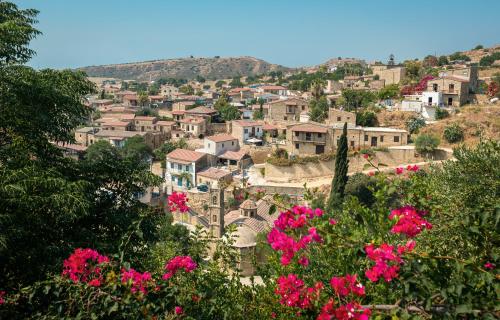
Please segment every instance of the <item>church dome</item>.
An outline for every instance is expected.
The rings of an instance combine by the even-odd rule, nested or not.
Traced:
[[[251,200],[252,199],[248,199],[244,201],[240,206],[241,209],[246,209],[248,210],[253,209],[257,209],[257,205],[256,205],[255,201]]]

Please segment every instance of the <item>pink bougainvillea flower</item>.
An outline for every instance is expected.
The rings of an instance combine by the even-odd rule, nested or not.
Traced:
[[[363,157],[364,159],[368,159],[370,157],[369,154],[365,153],[364,152]]]
[[[186,203],[189,202],[185,193],[177,192],[173,192],[172,194],[168,196],[168,203],[169,211],[174,212],[178,210],[180,212],[186,212],[190,209],[189,208]]]
[[[151,274],[148,272],[141,273],[131,268],[128,270],[122,268],[121,275],[121,280],[123,284],[131,283],[131,291],[134,293],[138,292],[142,292],[143,294],[147,294],[147,286],[154,284],[152,280]]]
[[[78,248],[63,262],[63,269],[62,276],[68,276],[73,282],[77,283],[80,282],[87,283],[92,286],[100,286],[103,280],[101,272],[101,265],[105,263],[109,262],[109,258],[100,254],[95,250],[87,248],[86,249]]]
[[[375,265],[365,271],[365,275],[371,282],[376,282],[382,277],[387,283],[398,277],[398,274],[400,267],[398,266],[404,262],[401,256],[406,253],[411,252],[415,246],[415,241],[409,241],[403,246],[396,247],[383,243],[378,248],[371,244],[365,246],[365,251],[369,260],[375,261]]]
[[[182,307],[178,306],[175,306],[174,311],[176,315],[180,315],[184,313],[182,312],[184,312]]]
[[[364,320],[368,320],[371,314],[371,310],[367,308],[362,307],[359,303],[355,301],[349,302],[347,304],[339,306],[338,308],[335,308],[335,302],[332,298],[322,307],[320,315],[318,315],[317,320],[324,320],[339,319],[346,320],[351,319]]]
[[[368,176],[374,176],[375,174],[375,172],[374,171],[370,171],[369,173],[368,171]]]
[[[303,266],[308,266],[309,264],[309,259],[307,257],[303,256],[298,260],[298,262],[299,264]]]
[[[1,305],[5,303],[5,297],[4,299],[6,292],[2,290],[1,292],[0,290],[0,305]]]
[[[171,278],[172,276],[176,274],[179,269],[184,269],[185,272],[189,273],[196,269],[197,265],[192,259],[191,257],[187,256],[177,256],[173,258],[165,265],[165,268],[168,272],[164,274],[162,278],[163,280],[167,280]]]
[[[280,297],[281,295],[280,302],[282,304],[291,307],[297,307],[303,309],[307,309],[312,306],[312,302],[318,299],[320,292],[323,288],[322,284],[318,283],[313,287],[306,287],[303,281],[294,274],[290,274],[287,276],[282,276],[278,278],[277,283],[278,287],[275,291]]]
[[[416,165],[408,165],[406,169],[408,170],[406,171],[410,171],[415,172],[419,171],[419,167]]]
[[[484,264],[484,268],[491,270],[495,268],[495,264],[491,263],[492,262],[488,262]]]
[[[395,169],[395,173],[398,175],[402,174],[404,170],[403,168],[399,167]]]
[[[350,294],[353,294],[357,296],[365,296],[365,289],[363,285],[357,281],[357,275],[352,275],[348,274],[344,277],[333,277],[330,281],[330,283],[337,295],[344,297]]]
[[[432,225],[422,217],[427,213],[423,211],[417,211],[414,207],[410,206],[406,206],[404,207],[392,210],[389,216],[389,220],[397,220],[396,224],[392,227],[391,232],[396,233],[404,234],[408,237],[414,237],[420,233],[425,229],[432,229]]]

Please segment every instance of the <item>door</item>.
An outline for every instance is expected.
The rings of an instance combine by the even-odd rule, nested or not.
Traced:
[[[454,98],[450,97],[448,99],[448,106],[452,106],[453,104],[453,99]]]
[[[318,154],[323,154],[325,149],[324,150],[325,146],[323,145],[316,145],[316,148],[315,153]]]
[[[371,137],[371,145],[372,147],[376,147],[377,145],[377,137]]]
[[[432,106],[432,97],[428,97],[428,105],[431,106]]]

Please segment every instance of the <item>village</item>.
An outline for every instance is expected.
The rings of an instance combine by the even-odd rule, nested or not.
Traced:
[[[191,229],[200,226],[220,237],[230,224],[237,226],[237,246],[243,251],[255,248],[257,235],[271,228],[276,217],[269,215],[270,201],[237,199],[238,190],[276,194],[300,201],[306,189],[312,187],[323,191],[329,187],[334,170],[334,157],[344,125],[346,125],[350,160],[349,174],[367,173],[366,153],[374,156],[374,162],[389,170],[412,164],[423,166],[452,158],[452,149],[434,147],[431,158],[415,148],[415,141],[419,126],[438,121],[445,115],[456,114],[461,106],[478,102],[476,94],[492,79],[479,79],[477,63],[458,60],[439,65],[430,63],[433,74],[410,80],[411,74],[403,65],[396,65],[392,54],[387,63],[367,64],[364,60],[333,58],[328,64],[297,74],[274,73],[243,79],[254,83],[243,85],[241,78],[207,81],[200,76],[195,80],[169,83],[165,81],[142,83],[112,79],[96,79],[100,93],[88,97],[87,104],[93,111],[92,119],[75,131],[75,144],[60,145],[67,154],[77,159],[83,157],[88,146],[103,140],[120,149],[132,138],[149,149],[150,170],[164,180],[161,187],[151,188],[137,196],[145,203],[157,204],[174,192],[184,192],[191,200],[188,214],[174,213],[174,221]],[[407,114],[407,122],[394,127],[380,125],[375,115],[382,110],[387,114]],[[309,90],[297,90],[300,77],[317,77],[309,83]],[[324,79],[325,75],[334,74],[341,69],[344,76],[340,80]],[[251,274],[253,265],[248,261],[242,269]]]

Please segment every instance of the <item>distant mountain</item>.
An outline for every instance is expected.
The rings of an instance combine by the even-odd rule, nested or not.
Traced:
[[[278,65],[269,63],[263,60],[252,57],[245,56],[243,57],[224,57],[202,58],[185,58],[158,60],[141,62],[83,67],[78,69],[86,72],[88,76],[97,77],[105,77],[123,79],[130,79],[146,81],[162,78],[195,79],[198,74],[207,79],[215,79],[230,78],[237,75],[244,76],[261,74],[273,71],[281,71],[285,72],[293,69]]]

